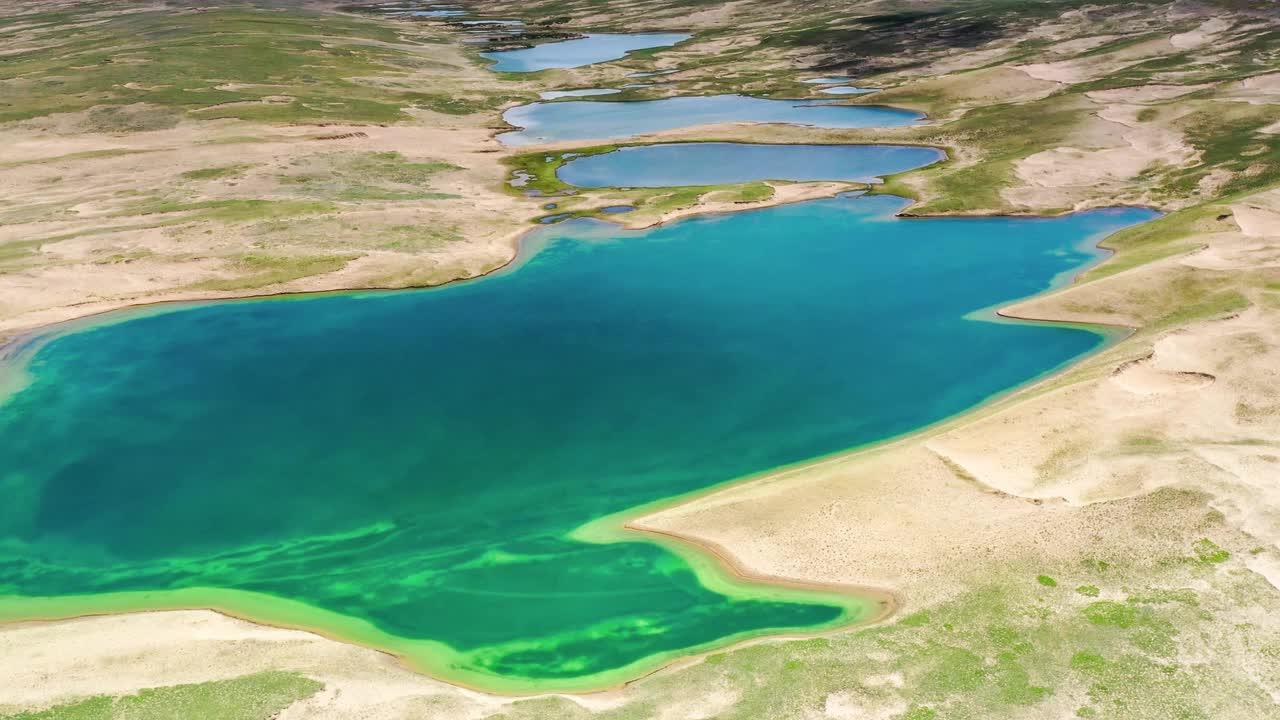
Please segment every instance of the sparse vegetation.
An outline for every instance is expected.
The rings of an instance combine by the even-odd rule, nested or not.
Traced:
[[[316,693],[324,686],[320,683],[295,673],[269,671],[227,680],[144,689],[135,694],[116,696],[98,696],[34,712],[26,712],[4,716],[4,720],[164,720],[176,718],[204,718],[222,720],[263,720],[275,716],[289,706]]]

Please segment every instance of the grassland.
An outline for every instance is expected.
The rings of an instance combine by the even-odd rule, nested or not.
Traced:
[[[335,12],[323,3],[177,3],[165,8],[104,0],[86,3],[19,4],[0,14],[0,41],[6,54],[0,72],[0,134],[10,151],[0,170],[7,191],[0,213],[0,337],[76,315],[153,299],[185,299],[303,290],[433,284],[490,270],[508,261],[522,226],[537,210],[493,192],[502,173],[488,127],[500,105],[530,95],[513,82],[501,86],[459,52],[438,24],[384,21]]]
[[[585,191],[562,182],[556,173],[564,163],[574,158],[612,152],[622,147],[642,145],[647,143],[623,143],[574,148],[571,153],[540,151],[515,154],[505,158],[512,176],[507,186],[509,192],[522,196],[531,196],[555,204],[547,211],[552,215],[563,217],[592,217],[612,220],[633,227],[645,227],[689,214],[729,210],[735,206],[758,207],[779,197],[778,187],[797,184],[777,181],[770,183],[761,181],[712,185],[665,188],[609,188]],[[803,199],[866,187],[859,183],[835,183],[809,184],[822,192],[803,195]],[[625,215],[602,213],[601,208],[620,206],[630,206],[634,210]]]
[[[881,93],[839,102],[892,104],[927,111],[930,122],[909,128],[840,131],[740,126],[673,131],[647,141],[894,142],[945,146],[952,161],[895,177],[875,190],[917,198],[911,214],[1051,213],[1114,204],[1153,205],[1169,214],[1106,240],[1116,254],[1068,289],[1009,308],[1014,316],[1128,326],[1129,338],[1056,377],[901,444],[729,489],[643,522],[725,550],[762,574],[893,587],[908,610],[884,626],[813,640],[758,643],[670,669],[623,689],[585,697],[483,698],[411,674],[373,653],[316,638],[241,628],[192,644],[210,619],[114,618],[160,640],[121,656],[103,618],[39,635],[43,644],[105,664],[143,695],[78,691],[0,709],[18,717],[149,717],[150,708],[227,700],[226,717],[627,718],[878,718],[885,720],[1096,718],[1127,720],[1270,718],[1280,697],[1279,498],[1270,490],[1280,449],[1280,335],[1280,151],[1278,17],[1273,3],[1233,0],[1192,4],[1070,0],[886,3],[540,0],[519,4],[480,0],[470,4],[488,17],[519,17],[553,36],[583,30],[697,30],[694,41],[603,65],[527,76],[479,71],[443,24],[261,4],[154,10],[118,3],[19,6],[0,23],[0,134],[13,150],[0,169],[12,189],[0,209],[0,334],[128,301],[359,286],[432,284],[487,271],[509,259],[515,236],[540,214],[594,215],[605,205],[634,204],[628,223],[804,196],[786,184],[643,190],[606,189],[528,198],[521,191],[565,192],[554,173],[563,152],[607,152],[617,145],[504,152],[490,138],[500,107],[547,89],[620,86],[633,71],[676,70],[611,101],[726,92],[828,100],[803,78],[847,73]],[[191,684],[210,662],[248,677]],[[11,677],[61,672],[54,653],[33,671],[10,660]],[[530,176],[522,189],[505,184],[516,169]]]
[[[313,694],[322,688],[322,684],[295,673],[269,671],[228,680],[144,689],[133,695],[115,696],[99,696],[44,710],[3,716],[7,720],[157,720],[176,717],[215,718],[222,720],[257,720],[275,716],[290,705]]]

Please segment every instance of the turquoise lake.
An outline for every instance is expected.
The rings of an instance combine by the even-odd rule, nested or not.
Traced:
[[[674,45],[693,36],[683,33],[638,33],[616,34],[602,33],[588,35],[582,38],[546,43],[523,49],[480,53],[482,57],[496,61],[489,69],[501,72],[534,72],[550,69],[578,67],[622,58],[632,51]]]
[[[738,214],[696,218],[633,233],[599,221],[574,221],[538,230],[527,240],[521,263],[484,279],[427,290],[216,303],[130,314],[48,339],[29,361],[30,384],[0,404],[0,595],[62,596],[137,590],[232,588],[284,598],[368,622],[394,637],[437,640],[449,649],[432,669],[538,681],[584,677],[747,634],[840,621],[841,607],[778,598],[722,595],[705,588],[682,559],[651,543],[587,544],[568,537],[576,528],[603,516],[727,480],[904,433],[957,413],[1098,348],[1103,337],[1082,329],[980,321],[970,313],[1036,292],[1100,257],[1092,244],[1108,233],[1155,216],[1139,209],[1098,210],[1060,218],[895,219],[905,201],[883,196],[818,201]]]
[[[822,104],[801,100],[775,100],[737,95],[675,97],[635,102],[583,101],[537,102],[512,108],[504,113],[504,121],[522,130],[500,134],[498,139],[509,146],[568,140],[595,140],[618,139],[644,133],[716,123],[735,122],[784,123],[827,128],[855,128],[911,125],[923,119],[923,114],[914,111],[878,106],[846,106]]]
[[[673,143],[667,144],[625,147],[611,152],[575,158],[562,165],[556,172],[560,180],[571,185],[592,188],[615,187],[667,187],[683,185],[710,185],[764,180],[878,182],[879,177],[917,168],[945,159],[945,152],[934,148],[884,145],[773,145],[738,143]]]

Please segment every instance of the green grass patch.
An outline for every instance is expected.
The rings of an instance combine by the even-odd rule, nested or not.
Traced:
[[[123,149],[109,149],[85,151],[44,158],[4,162],[0,164],[0,169],[6,169],[25,166],[48,164],[63,162],[71,162],[83,160],[101,159],[148,153],[152,150],[139,150]]]
[[[116,216],[136,216],[182,214],[180,218],[174,218],[172,222],[184,222],[196,220],[207,220],[230,223],[258,221],[332,212],[337,208],[328,202],[250,199],[235,199],[192,201],[164,198],[153,198],[129,204]]]
[[[1186,252],[1197,246],[1194,235],[1236,230],[1229,207],[1210,203],[1181,210],[1120,231],[1106,238],[1102,246],[1115,251],[1116,255],[1083,275],[1082,281],[1103,278],[1160,259]]]
[[[602,154],[617,150],[624,145],[609,144],[579,148],[564,152],[549,154],[542,152],[521,153],[505,160],[515,178],[524,179],[521,185],[507,185],[509,190],[521,195],[526,191],[535,191],[545,194],[551,194],[575,188],[559,180],[556,174],[560,167],[573,158]]]
[[[172,127],[189,112],[203,118],[235,118],[268,122],[352,122],[387,123],[408,119],[405,108],[424,108],[443,113],[464,114],[495,109],[508,97],[478,90],[421,92],[417,85],[369,82],[368,78],[398,78],[443,67],[416,41],[436,33],[424,24],[391,23],[307,9],[242,5],[181,12],[165,9],[100,15],[96,24],[78,24],[88,12],[72,14],[73,21],[42,30],[35,48],[7,55],[0,67],[0,82],[18,83],[16,91],[0,92],[0,122],[27,119],[57,113],[87,110],[86,129],[104,132],[134,132]]]
[[[202,290],[234,291],[267,287],[309,276],[323,274],[339,270],[359,255],[285,256],[276,256],[264,254],[249,254],[235,259],[234,268],[244,274],[229,278],[204,281],[190,285],[187,289]]]
[[[431,191],[428,184],[437,173],[461,169],[453,164],[437,161],[410,161],[398,152],[365,152],[361,153],[336,153],[308,159],[302,163],[303,172],[277,175],[277,180],[286,188],[310,199],[352,202],[367,201],[399,201],[456,198],[456,195]]]
[[[188,171],[181,174],[182,179],[198,181],[231,178],[240,176],[253,166],[248,164],[236,164],[224,166],[211,167]]]
[[[176,720],[180,719],[235,720],[263,720],[274,716],[296,702],[311,696],[323,688],[323,684],[296,673],[268,671],[227,680],[144,689],[133,695],[95,697],[36,712],[27,712],[6,716],[4,720]]]
[[[1223,563],[1231,557],[1231,552],[1221,548],[1208,538],[1202,538],[1194,543],[1193,550],[1199,563],[1205,565],[1213,565]]]

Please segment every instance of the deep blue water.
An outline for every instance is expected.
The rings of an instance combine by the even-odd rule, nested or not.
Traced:
[[[722,122],[786,123],[827,128],[854,128],[909,125],[923,119],[922,113],[895,108],[871,106],[842,106],[819,104],[801,100],[774,100],[736,95],[720,95],[664,98],[659,100],[633,102],[567,101],[549,103],[537,102],[510,109],[503,116],[507,123],[523,129],[498,135],[505,144],[518,145],[567,140],[595,140],[618,139],[643,133]]]
[[[766,180],[874,182],[879,177],[920,167],[945,158],[945,153],[935,148],[885,145],[770,145],[739,143],[674,143],[668,144],[624,147],[612,152],[575,158],[560,167],[556,173],[563,182],[580,187],[665,187],[683,185],[708,185]]]

